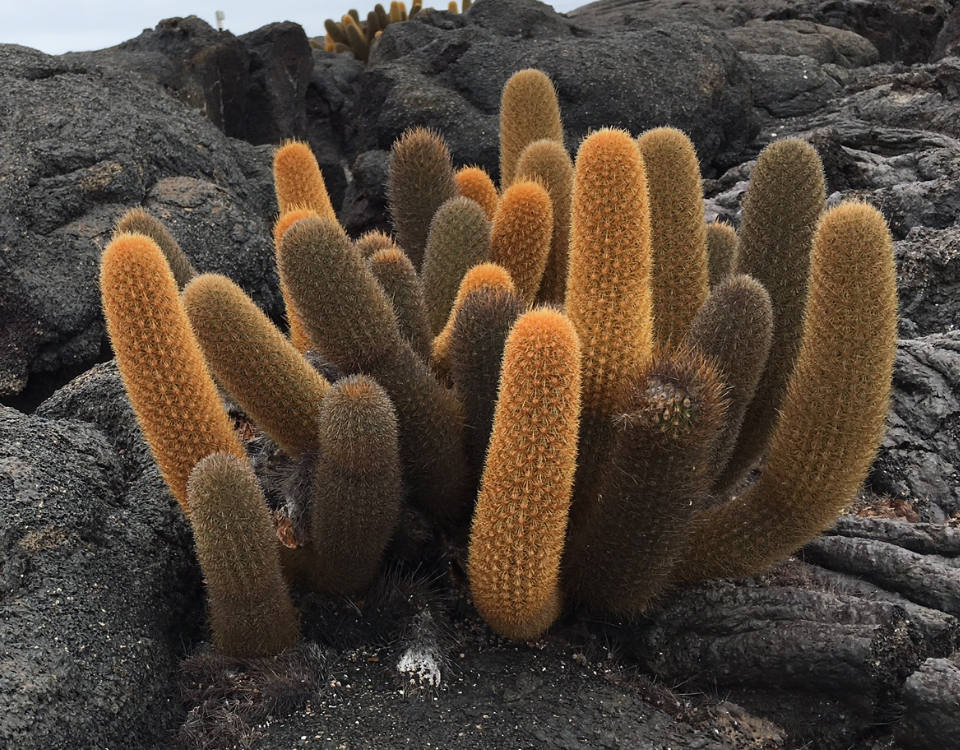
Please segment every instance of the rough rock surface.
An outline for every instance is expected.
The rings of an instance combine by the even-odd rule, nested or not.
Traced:
[[[257,144],[274,143],[285,137],[303,137],[307,131],[305,100],[313,69],[312,51],[302,27],[292,22],[273,23],[238,37],[227,31],[217,31],[197,16],[164,19],[153,29],[146,29],[137,37],[105,50],[67,54],[64,59],[84,64],[127,69],[158,83],[178,98],[202,111],[215,125],[229,135]]]
[[[687,130],[695,142],[706,174],[738,162],[736,154],[746,147],[757,128],[757,119],[750,105],[750,68],[723,35],[692,24],[665,24],[653,29],[586,29],[535,0],[485,0],[462,16],[436,11],[417,15],[413,22],[389,25],[374,50],[372,61],[355,81],[355,92],[344,123],[345,156],[362,175],[348,190],[342,209],[349,231],[374,227],[382,221],[383,185],[364,180],[372,164],[409,125],[424,125],[442,131],[457,165],[479,164],[498,180],[498,107],[503,84],[514,71],[528,67],[542,68],[554,80],[563,115],[567,146],[574,155],[579,141],[590,129],[602,125],[626,128],[635,133],[667,122]],[[331,66],[325,76],[325,91],[334,88],[342,73]],[[316,52],[318,61],[333,54]]]
[[[869,40],[851,31],[802,20],[752,20],[742,26],[736,26],[725,31],[726,38],[742,53],[814,58],[819,64],[832,63],[848,69],[878,63],[879,54],[876,48]]]
[[[305,102],[307,125],[307,137],[320,165],[333,205],[339,208],[343,203],[348,184],[348,159],[346,154],[350,147],[345,134],[350,130],[350,105],[354,97],[357,84],[366,66],[349,55],[327,53],[320,50],[313,50],[313,66]]]
[[[884,60],[898,60],[909,63],[924,62],[931,58],[938,36],[951,10],[951,4],[945,0],[880,0],[869,2],[854,0],[840,0],[825,3],[818,0],[760,0],[736,0],[729,2],[718,0],[599,0],[576,9],[570,14],[576,21],[593,26],[638,26],[674,20],[683,20],[722,29],[744,26],[751,21],[802,20],[850,31],[859,34],[871,42]]]
[[[948,513],[960,512],[960,330],[900,341],[894,373],[894,387],[887,431],[871,476],[871,482],[878,488],[899,497],[935,502]]]
[[[502,86],[514,70],[536,66],[549,74],[557,87],[569,147],[573,150],[586,132],[602,123],[639,132],[667,120],[688,131],[698,147],[701,160],[708,169],[716,162],[729,163],[730,151],[745,145],[755,130],[746,71],[732,46],[723,36],[689,24],[665,24],[653,29],[583,30],[535,0],[485,0],[463,18],[433,11],[410,23],[391,25],[384,32],[373,61],[360,81],[366,96],[356,100],[353,119],[357,126],[356,149],[387,148],[410,122],[440,128],[459,162],[480,164],[497,175],[497,114]],[[680,67],[670,62],[684,60]]]
[[[55,388],[106,355],[98,287],[99,256],[115,222],[128,207],[143,205],[166,221],[197,269],[227,272],[271,313],[279,314],[279,297],[268,229],[275,208],[270,173],[270,149],[229,139],[187,106],[165,94],[160,87],[112,67],[97,68],[7,44],[0,47],[0,149],[4,171],[0,186],[0,321],[0,397],[20,406],[34,405]]]
[[[144,451],[128,451],[137,427],[119,388],[118,374],[99,371],[72,384],[89,414],[80,415],[51,403],[44,416],[27,416],[11,408],[0,407],[0,640],[0,746],[21,748],[142,747],[164,740],[183,718],[176,692],[176,676],[187,636],[202,623],[199,581],[192,555],[192,539],[179,511]],[[76,417],[98,417],[106,432]],[[61,406],[69,405],[72,395],[61,391]]]
[[[711,702],[703,708],[623,666],[594,644],[577,642],[577,634],[562,631],[538,641],[535,646],[510,644],[488,634],[483,624],[472,618],[449,625],[446,636],[458,644],[456,651],[441,652],[438,663],[417,662],[426,652],[402,638],[395,644],[326,651],[322,674],[332,675],[310,700],[309,707],[248,728],[245,736],[258,738],[255,746],[264,750],[297,747],[304,737],[325,747],[453,747],[475,750],[497,747],[538,747],[583,750],[590,748],[674,748],[678,750],[720,750],[783,747],[783,731],[731,702]]]
[[[894,730],[894,737],[905,747],[915,750],[938,750],[942,748],[960,746],[960,722],[956,708],[960,703],[960,668],[953,659],[932,658],[926,660],[917,671],[906,680],[904,688],[904,713]]]
[[[898,273],[898,290],[900,302],[901,334],[912,337],[960,329],[960,305],[957,301],[960,297],[960,226],[938,229],[916,226],[896,246]]]

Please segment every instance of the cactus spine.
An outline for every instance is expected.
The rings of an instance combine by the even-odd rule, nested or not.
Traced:
[[[382,231],[376,230],[372,230],[363,234],[355,241],[354,245],[363,258],[368,259],[374,255],[377,251],[396,247],[396,245],[391,237]]]
[[[449,374],[450,364],[450,347],[456,318],[467,296],[474,291],[483,288],[503,288],[515,294],[515,287],[509,273],[502,267],[492,263],[484,263],[476,266],[466,273],[460,283],[457,294],[445,327],[435,338],[432,345],[431,364],[436,372],[443,377]]]
[[[142,209],[136,208],[127,211],[116,224],[114,236],[125,233],[145,235],[153,240],[161,250],[168,263],[180,290],[197,274],[195,270],[175,239],[161,222]]]
[[[593,466],[607,453],[610,435],[609,418],[626,410],[636,376],[648,361],[652,352],[650,219],[643,159],[636,141],[625,131],[605,129],[588,136],[580,147],[576,163],[572,209],[570,267],[566,297],[566,311],[577,330],[583,353],[583,384],[580,470],[578,475],[577,504],[591,502]]]
[[[554,221],[551,237],[550,255],[545,268],[537,297],[538,301],[563,304],[568,272],[568,251],[570,235],[570,215],[574,173],[573,163],[562,142],[544,139],[529,144],[521,153],[516,173],[517,179],[538,181],[545,186],[550,198]]]
[[[604,502],[589,508],[570,544],[564,563],[570,592],[577,600],[597,609],[623,616],[636,616],[644,612],[668,584],[672,567],[685,553],[688,523],[694,511],[704,505],[713,475],[709,458],[724,417],[723,385],[713,366],[701,354],[685,349],[672,349],[659,353],[638,380],[628,411],[614,418],[615,430],[611,455],[598,486]]]
[[[525,307],[521,299],[509,288],[494,286],[478,288],[466,296],[456,316],[450,346],[450,375],[457,395],[464,407],[466,451],[471,473],[471,486],[475,486],[482,469],[492,427],[504,347],[509,331]]]
[[[295,224],[285,235],[279,259],[279,272],[293,295],[294,305],[321,353],[347,374],[363,372],[375,378],[388,393],[397,412],[405,477],[415,499],[426,509],[448,522],[461,518],[469,511],[469,499],[466,494],[467,469],[463,445],[463,418],[460,403],[437,382],[400,333],[392,305],[341,227],[330,219],[308,219]]]
[[[490,253],[490,225],[481,206],[468,198],[460,196],[446,201],[437,211],[431,222],[422,269],[423,286],[432,334],[436,335],[442,330],[452,307],[460,281],[468,269],[487,260]]]
[[[488,220],[493,221],[499,199],[498,191],[488,173],[480,167],[472,166],[459,169],[455,174],[455,180],[457,188],[460,194],[477,202],[483,209]]]
[[[431,220],[441,205],[458,194],[449,152],[441,136],[433,131],[421,128],[414,128],[403,133],[392,149],[387,188],[390,211],[398,244],[410,257],[416,269],[421,269]]]
[[[766,363],[772,338],[773,322],[772,306],[767,291],[757,282],[747,275],[734,275],[726,279],[715,288],[695,319],[687,336],[688,343],[703,353],[716,365],[727,388],[728,405],[724,424],[717,439],[709,461],[715,479],[722,472],[736,443],[746,409],[752,399]]]
[[[422,283],[409,258],[398,247],[394,246],[376,251],[367,261],[369,268],[392,303],[401,333],[422,360],[427,361],[432,339]]]
[[[719,284],[737,268],[738,246],[739,242],[735,230],[727,222],[717,221],[707,225],[707,243],[710,287],[713,288]]]
[[[322,404],[319,420],[319,453],[314,476],[311,524],[312,546],[317,567],[313,579],[322,581],[324,590],[339,593],[359,591],[368,586],[376,574],[384,551],[395,529],[403,493],[398,443],[397,417],[386,392],[371,378],[354,374],[336,382]]]
[[[717,487],[732,487],[749,469],[766,448],[795,362],[801,339],[810,263],[810,249],[818,221],[824,208],[825,192],[822,166],[816,151],[808,144],[795,138],[772,143],[761,152],[753,172],[748,190],[744,198],[737,271],[750,275],[762,284],[770,295],[774,314],[773,338],[766,368],[744,418],[741,437]]]
[[[281,214],[300,208],[312,209],[321,217],[336,218],[317,160],[308,144],[298,141],[288,141],[275,151],[273,165],[276,199]]]
[[[312,346],[308,335],[294,309],[288,292],[281,280],[280,287],[284,301],[289,330],[290,339],[294,347],[301,353],[308,351]],[[317,212],[312,209],[294,209],[280,215],[274,225],[273,232],[275,255],[278,251],[283,237],[289,227],[298,221],[305,218],[318,217]]]

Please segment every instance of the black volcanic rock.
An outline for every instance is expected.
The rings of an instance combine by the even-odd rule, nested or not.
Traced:
[[[31,406],[68,379],[104,357],[106,351],[98,285],[99,254],[110,237],[113,223],[130,207],[142,205],[166,221],[197,269],[225,272],[244,287],[267,310],[277,316],[281,310],[268,227],[276,210],[270,172],[270,149],[230,139],[186,105],[165,94],[161,87],[113,67],[94,67],[15,46],[0,46],[0,143],[4,176],[0,183],[0,236],[4,237],[0,261],[0,339],[0,397]]]
[[[956,709],[960,702],[960,669],[955,658],[930,658],[925,661],[920,668],[906,680],[904,688],[904,713],[894,729],[894,737],[905,747],[915,750],[939,750],[943,748],[960,746],[960,718]]]
[[[81,399],[98,410],[105,431],[75,418],[53,417],[28,416],[8,407],[0,407],[0,654],[0,746],[13,748],[148,747],[163,741],[183,718],[176,692],[176,676],[185,645],[200,634],[203,621],[200,583],[192,553],[192,539],[181,513],[144,451],[124,457],[117,448],[137,431],[114,372],[90,375],[72,388],[86,391]]]
[[[935,503],[948,513],[960,512],[960,330],[899,341],[893,381],[894,386],[887,430],[870,478],[875,487],[899,497]]]
[[[832,2],[817,0],[761,0],[735,0],[731,2],[719,0],[599,0],[574,10],[570,15],[576,22],[595,27],[616,26],[643,26],[677,20],[704,24],[713,28],[726,29],[742,26],[753,20],[803,20],[854,32],[869,40],[875,47],[883,60],[911,63],[931,60],[938,35],[951,10],[951,4],[943,0],[874,0],[870,2],[855,0],[836,0]]]
[[[764,54],[744,53],[743,57],[749,65],[749,75],[753,85],[755,106],[774,118],[787,118],[816,112],[842,90],[841,84],[821,65],[811,57],[776,54]]]
[[[926,227],[914,227],[905,238],[896,244],[901,324],[902,335],[913,337],[960,328],[960,226],[934,230]]]
[[[311,48],[302,27],[292,22],[273,23],[238,37],[227,31],[218,31],[196,16],[164,19],[153,29],[146,29],[137,37],[114,47],[93,52],[71,53],[64,58],[88,65],[114,66],[130,70],[158,83],[177,97],[201,111],[219,128],[229,135],[258,144],[278,142],[281,138],[304,137],[307,131],[305,101],[313,67]]]
[[[794,57],[811,57],[821,64],[829,63],[849,68],[860,67],[876,63],[879,59],[879,54],[875,46],[868,40],[854,32],[808,21],[796,20],[761,20],[755,19],[742,26],[735,26],[724,33],[739,52]]]
[[[314,66],[312,50],[301,25],[289,22],[270,24],[238,37],[250,54],[249,82],[246,92],[243,118],[227,125],[233,125],[226,133],[255,144],[276,143],[284,139],[296,137],[304,138],[308,130],[305,105],[307,88],[311,81]]]
[[[503,83],[518,69],[534,66],[545,71],[555,83],[563,115],[568,149],[574,153],[581,138],[591,129],[605,126],[622,127],[636,133],[666,123],[685,129],[693,139],[705,170],[730,164],[731,155],[743,149],[756,130],[747,68],[723,34],[690,24],[666,24],[649,29],[582,29],[535,0],[483,0],[462,17],[436,12],[419,15],[411,22],[388,26],[359,85],[363,93],[353,102],[354,150],[387,149],[406,127],[422,124],[442,131],[458,164],[478,164],[498,175],[498,109]]]

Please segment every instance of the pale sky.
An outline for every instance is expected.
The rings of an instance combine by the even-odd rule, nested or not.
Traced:
[[[36,48],[51,54],[98,49],[111,46],[136,36],[145,28],[153,28],[160,19],[178,16],[197,15],[216,28],[216,9],[225,12],[224,28],[238,35],[275,21],[291,20],[302,25],[309,36],[323,35],[323,20],[328,17],[340,18],[350,7],[355,7],[363,14],[372,9],[378,0],[230,0],[115,0],[0,0],[0,43],[13,43]],[[571,10],[591,0],[555,0],[549,3],[562,12]],[[446,0],[424,0],[425,7],[446,7]]]

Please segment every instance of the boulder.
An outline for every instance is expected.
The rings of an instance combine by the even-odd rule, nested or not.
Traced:
[[[765,55],[781,55],[789,57],[809,57],[822,64],[830,63],[846,68],[854,68],[874,64],[879,60],[879,54],[875,46],[868,40],[853,32],[803,20],[764,20],[754,19],[742,26],[736,26],[725,31],[725,36],[740,52]]]
[[[99,257],[117,219],[130,207],[143,205],[166,221],[197,269],[225,272],[244,287],[267,312],[278,317],[281,311],[269,231],[275,213],[269,147],[256,147],[228,137],[184,104],[166,94],[162,87],[112,66],[97,67],[11,45],[0,46],[0,111],[18,115],[5,118],[0,139],[5,178],[0,181],[0,312],[0,396],[8,403],[31,408],[70,378],[105,357],[106,347],[98,287]]]
[[[238,37],[251,57],[248,71],[249,81],[245,94],[243,118],[228,124],[224,129],[226,133],[256,144],[275,144],[284,139],[305,137],[308,132],[306,108],[306,93],[311,82],[314,65],[312,51],[303,28],[298,24],[287,21],[269,24]]]
[[[355,128],[352,140],[355,150],[387,149],[406,127],[419,124],[442,130],[457,164],[479,164],[498,176],[498,109],[503,83],[518,69],[534,66],[545,71],[554,80],[564,119],[567,146],[573,153],[588,130],[605,126],[623,127],[636,134],[651,127],[669,124],[685,129],[696,143],[705,171],[730,164],[731,154],[741,151],[757,129],[751,106],[750,83],[744,63],[721,33],[688,24],[667,23],[653,28],[584,30],[534,0],[485,0],[461,17],[435,12],[419,14],[410,22],[391,25],[384,31],[373,60],[361,78],[351,120]]]
[[[104,50],[70,54],[64,57],[90,64],[119,67],[161,84],[165,90],[201,112],[225,134],[257,144],[277,144],[286,138],[308,139],[320,163],[334,206],[340,206],[346,185],[339,125],[331,131],[330,118],[342,108],[342,93],[338,94],[344,71],[363,64],[349,57],[313,50],[301,26],[291,22],[272,23],[238,37],[227,31],[217,31],[195,16],[163,20],[133,39]],[[334,61],[331,67],[317,60]]]
[[[940,658],[929,658],[905,681],[903,693],[904,710],[902,716],[894,728],[894,737],[905,747],[915,750],[939,750],[943,748],[960,746],[960,669],[954,659]]]
[[[925,62],[931,59],[937,37],[951,10],[951,3],[944,0],[875,0],[869,3],[858,0],[837,0],[825,3],[820,0],[764,0],[760,3],[753,0],[701,0],[697,2],[686,0],[599,0],[576,9],[570,15],[575,21],[591,26],[642,26],[670,20],[682,20],[722,29],[743,26],[753,20],[802,20],[853,32],[869,40],[877,50],[881,59],[909,63]]]
[[[943,25],[935,43],[932,58],[934,60],[938,60],[945,57],[960,55],[960,5],[954,5],[953,9]]]
[[[815,85],[817,66],[805,81],[800,73],[802,66],[775,65],[766,71],[755,65],[753,74],[757,83],[784,81],[773,91],[757,91],[757,103],[765,107],[763,129],[752,149],[741,155],[737,165],[718,178],[705,184],[709,210],[717,215],[735,219],[756,150],[772,140],[795,136],[809,140],[817,149],[823,161],[831,205],[848,198],[869,201],[883,210],[895,239],[902,240],[916,227],[942,229],[956,226],[960,210],[960,134],[956,114],[960,93],[960,58],[947,58],[934,64],[913,66],[907,71],[890,66],[876,66],[849,71],[830,64],[818,68],[841,87],[829,93]],[[795,89],[801,96],[793,98],[788,85],[811,86],[811,90]],[[813,109],[813,99],[822,94],[822,104]],[[746,55],[756,61],[759,56]]]
[[[773,118],[785,118],[808,114],[819,110],[843,89],[841,84],[826,71],[828,67],[807,56],[791,56],[780,54],[764,54],[746,53],[742,56],[747,62],[754,93],[754,105]]]
[[[83,377],[42,410],[47,416],[28,415],[0,406],[0,560],[0,746],[22,748],[87,747],[150,747],[165,740],[182,720],[183,710],[176,694],[176,678],[184,647],[196,638],[203,622],[200,580],[193,558],[192,539],[181,512],[146,455],[119,387],[118,373],[99,371]],[[86,419],[96,419],[107,432]],[[121,446],[134,447],[124,454]]]
[[[871,484],[877,489],[908,499],[936,503],[948,513],[960,512],[960,330],[899,341],[887,432],[882,443],[870,477]]]
[[[345,197],[340,217],[341,222],[350,235],[356,237],[367,231],[378,229],[389,232],[391,228],[389,218],[386,190],[390,159],[390,152],[386,150],[369,150],[358,155],[353,164],[350,172],[351,178]]]
[[[312,51],[302,27],[292,22],[273,23],[238,37],[227,31],[218,31],[196,16],[163,19],[152,29],[146,29],[137,37],[110,48],[91,52],[69,53],[65,59],[89,65],[110,66],[132,71],[161,85],[173,95],[204,113],[215,125],[229,135],[258,144],[273,143],[283,138],[304,137],[307,132],[305,100],[313,66]]]
[[[831,203],[844,199],[859,199],[872,203],[882,210],[895,239],[904,239],[916,226],[940,229],[954,226],[960,213],[960,147],[952,136],[913,128],[890,126],[838,116],[834,118],[817,118],[819,127],[806,133],[823,157],[829,190],[834,192]]]
[[[313,66],[305,99],[307,138],[320,166],[333,205],[339,209],[343,203],[348,183],[346,154],[349,146],[343,135],[350,129],[349,116],[350,103],[354,97],[358,80],[366,65],[349,55],[313,49]]]

